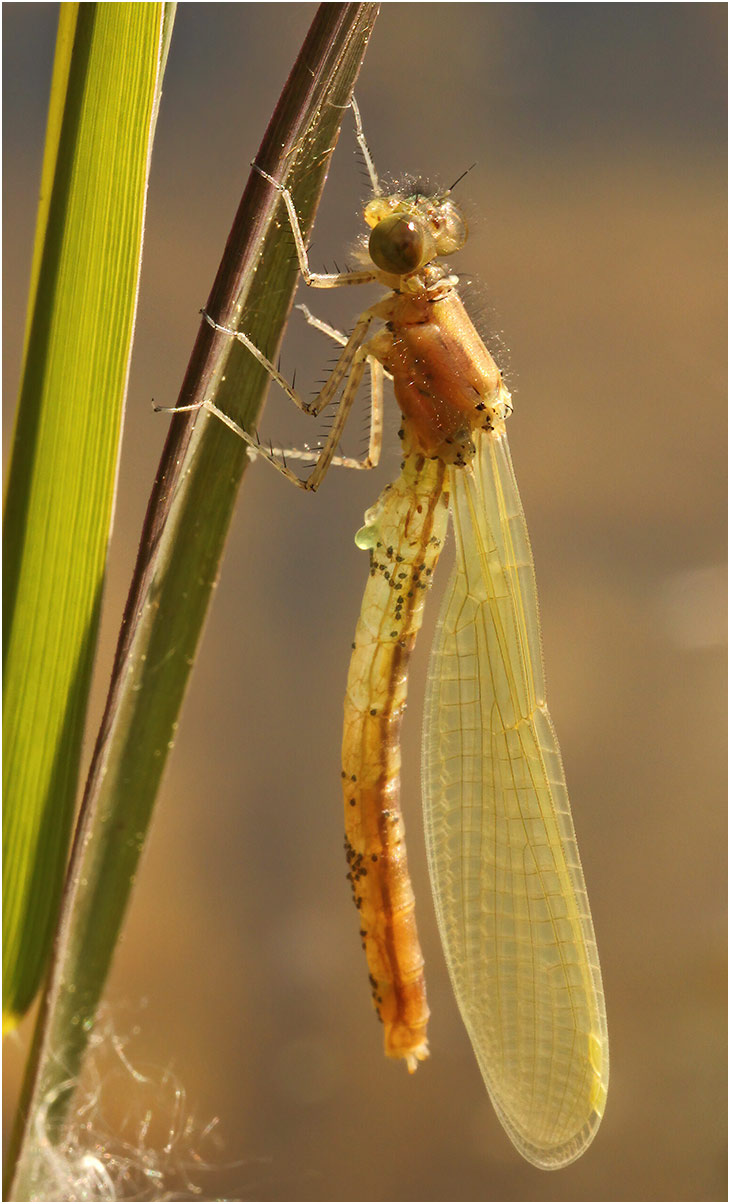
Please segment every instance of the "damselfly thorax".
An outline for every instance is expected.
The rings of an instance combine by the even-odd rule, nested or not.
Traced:
[[[395,395],[407,425],[406,430],[413,449],[451,464],[464,465],[474,457],[475,447],[471,434],[474,429],[491,430],[495,422],[506,416],[509,397],[497,367],[470,320],[457,290],[458,279],[436,264],[429,264],[416,276],[406,280],[403,290],[394,291],[374,308],[375,315],[387,325],[367,343],[368,350],[392,376]]]

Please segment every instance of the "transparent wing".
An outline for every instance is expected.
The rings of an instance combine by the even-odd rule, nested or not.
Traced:
[[[608,1045],[600,967],[557,740],[546,708],[535,581],[528,535],[504,430],[481,435],[473,470],[451,470],[457,560],[443,608],[430,664],[423,756],[425,826],[431,878],[440,931],[454,991],[493,1104],[512,1141],[523,1156],[541,1168],[557,1168],[575,1160],[592,1140],[602,1115],[608,1081]]]

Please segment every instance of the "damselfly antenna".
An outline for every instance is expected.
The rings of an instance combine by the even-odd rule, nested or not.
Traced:
[[[452,192],[457,185],[463,180],[476,165],[476,162],[471,165],[471,166],[461,173],[448,189],[446,195]]]

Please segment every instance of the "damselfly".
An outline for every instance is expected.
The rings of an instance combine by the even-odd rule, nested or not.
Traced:
[[[296,484],[315,490],[331,463],[370,468],[380,456],[383,374],[391,375],[402,416],[401,475],[380,495],[356,541],[370,553],[370,573],[354,643],[347,687],[342,769],[347,856],[375,1005],[384,1024],[386,1053],[414,1068],[428,1055],[426,995],[399,801],[399,731],[406,698],[407,666],[451,513],[456,539],[456,559],[431,656],[423,747],[423,806],[428,857],[437,918],[453,989],[493,1104],[514,1145],[529,1160],[543,1169],[565,1166],[586,1150],[601,1120],[608,1082],[608,1042],[599,962],[557,741],[546,705],[536,591],[529,540],[505,433],[511,398],[495,363],[464,309],[456,278],[439,260],[464,246],[467,226],[449,191],[428,196],[412,189],[383,193],[353,104],[358,138],[375,193],[363,212],[370,231],[361,271],[330,274],[311,273],[294,204],[285,184],[266,176],[286,207],[304,280],[318,289],[378,281],[389,293],[359,316],[348,339],[307,314],[309,320],[344,346],[332,374],[313,403],[306,404],[244,333],[210,325],[242,342],[304,412],[317,413],[339,396],[333,426],[318,455],[306,480],[209,402],[204,405]],[[368,456],[361,462],[336,455],[342,431],[367,365],[372,378],[372,422]]]

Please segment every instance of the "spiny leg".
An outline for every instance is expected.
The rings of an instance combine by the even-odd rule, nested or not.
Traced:
[[[355,136],[363,156],[375,197],[382,195],[378,176],[364,133],[359,107],[353,94],[350,101],[350,106],[352,110],[355,124]]]
[[[293,199],[289,189],[279,182],[260,167],[254,161],[251,166],[279,192],[287,210],[302,277],[308,286],[319,288],[332,288],[374,282],[378,277],[373,270],[362,269],[358,271],[338,273],[313,273],[309,266],[307,251]]]
[[[366,468],[375,467],[379,462],[382,446],[383,424],[383,383],[384,369],[380,362],[372,356],[368,356],[371,376],[370,429],[368,452],[365,462],[359,462],[359,466]]]
[[[268,449],[262,446],[259,441],[221,410],[211,400],[207,399],[201,402],[177,407],[153,407],[155,412],[170,413],[174,414],[195,411],[204,410],[218,419],[230,430],[246,443],[252,458],[260,457],[267,461],[289,481],[300,488],[307,488],[307,481],[299,478],[279,456],[283,454],[277,449],[272,447]]]
[[[327,462],[329,466],[342,467],[357,470],[368,470],[376,466],[379,462],[382,446],[383,418],[383,381],[384,371],[381,364],[372,356],[366,355],[371,375],[371,398],[368,451],[363,459],[334,454]],[[285,460],[318,460],[325,448],[312,449],[305,445],[304,449],[271,447],[271,453]],[[356,379],[353,397],[361,378],[361,372]],[[338,429],[340,435],[345,422],[341,422]]]
[[[308,324],[336,342],[341,346],[345,346],[348,340],[346,335],[323,320],[315,316],[303,302],[293,307],[302,312]],[[374,356],[370,356],[371,373],[377,367],[381,375],[381,389],[382,387],[382,378],[393,379],[392,374],[383,368],[381,364]]]
[[[377,359],[360,349],[374,316],[370,311],[364,311],[348,339],[328,324],[316,319],[303,304],[306,320],[337,341],[344,349],[325,385],[312,403],[305,402],[278,370],[245,333],[222,326],[202,310],[203,317],[217,331],[238,339],[303,412],[316,415],[332,401],[342,381],[346,381],[331,430],[319,453],[309,450],[263,448],[259,442],[209,400],[178,407],[154,407],[157,412],[177,413],[205,408],[247,443],[252,453],[262,456],[287,478],[300,487],[316,490],[330,464],[355,468],[369,468],[378,463],[382,441],[382,385],[384,369]],[[286,208],[294,240],[301,273],[307,285],[325,288],[372,282],[378,278],[372,270],[332,274],[311,272],[306,248],[291,192],[255,163],[251,165],[280,193]],[[371,417],[368,453],[364,461],[334,454],[362,377],[365,359],[369,362],[371,375]],[[364,135],[359,109],[353,96],[351,100],[356,129],[356,138],[363,154],[374,191],[380,193],[378,177]],[[298,459],[317,458],[313,470],[303,482],[276,455]]]
[[[348,375],[355,354],[365,338],[375,315],[365,310],[360,316],[349,338],[345,341],[343,350],[321,391],[312,402],[305,401],[273,364],[244,332],[223,326],[215,321],[205,310],[200,310],[204,320],[217,332],[226,335],[242,343],[256,360],[302,412],[316,416],[331,402],[344,378]],[[156,412],[176,413],[206,408],[213,412],[211,402],[204,400],[187,406],[177,407],[155,407]]]
[[[333,459],[339,466],[369,469],[379,458],[382,426],[382,387],[378,385],[374,374],[370,437],[368,455],[364,461],[334,455],[363,375],[365,362],[371,358],[362,345],[374,316],[369,310],[361,314],[331,374],[313,402],[305,402],[272,364],[244,333],[223,327],[202,310],[205,318],[214,329],[240,341],[303,412],[317,416],[333,399],[340,385],[345,382],[332,427],[321,449],[315,452],[308,449],[303,452],[263,448],[256,438],[246,431],[208,399],[190,405],[178,407],[155,407],[156,411],[174,413],[206,409],[246,442],[254,453],[263,457],[291,482],[302,488],[316,491]],[[292,458],[312,458],[316,461],[309,475],[302,480],[286,464],[287,453]]]
[[[352,110],[355,127],[355,137],[364,160],[374,195],[378,196],[382,195],[379,179],[369,147],[366,140],[360,111],[354,95],[352,95],[348,104],[340,106],[333,106],[341,109],[348,108]]]
[[[358,460],[347,457],[334,456],[331,462],[334,466],[367,469],[376,466],[379,461],[382,444],[383,416],[383,382],[384,376],[392,380],[392,376],[375,356],[367,355],[371,379],[370,429],[368,453],[364,460]],[[329,324],[313,315],[305,304],[299,304],[295,307],[302,312],[308,324],[323,333],[341,346],[347,345],[347,336]],[[292,449],[288,449],[281,453],[293,458],[302,458],[301,453]]]
[[[353,362],[351,371],[345,384],[332,425],[314,468],[307,481],[307,488],[316,490],[331,463],[340,440],[364,373],[366,362],[369,358],[367,350],[361,347],[358,351]],[[363,468],[370,468],[376,463],[380,453],[380,433],[382,429],[382,413],[376,411],[382,410],[379,399],[374,396],[372,401],[370,445],[367,458],[363,461],[354,460],[344,457],[339,457],[341,466]],[[375,460],[371,459],[374,450]]]
[[[333,327],[328,323],[312,314],[308,307],[305,304],[301,303],[294,306],[303,314],[307,323],[337,343],[341,346],[345,346],[347,342],[347,337],[344,333]]]
[[[382,443],[383,414],[382,369],[378,361],[372,359],[365,348],[360,348],[355,356],[339,402],[332,426],[322,447],[316,450],[308,449],[265,449],[253,443],[249,436],[246,440],[256,453],[262,455],[287,478],[302,488],[312,491],[317,490],[330,465],[360,470],[375,467],[379,461]],[[369,445],[366,457],[362,460],[334,454],[338,445],[362,380],[366,362],[370,362],[372,383]],[[287,459],[312,459],[316,461],[308,477],[303,480],[295,476],[285,463]],[[245,433],[213,407],[213,412],[225,421],[227,425],[245,437]]]
[[[310,489],[316,489],[330,465],[369,470],[378,463],[382,445],[383,407],[383,366],[371,355],[362,356],[357,352],[330,432],[312,472],[306,483]],[[309,266],[307,251],[291,191],[253,162],[252,166],[279,192],[287,210],[302,277],[309,287],[329,288],[371,282],[378,278],[372,270],[340,273],[313,273]],[[370,434],[367,456],[363,460],[334,455],[334,448],[339,441],[361,380],[364,368],[360,358],[368,360],[371,376]],[[309,323],[346,349],[326,385],[307,412],[318,414],[328,402],[342,379],[342,372],[334,379],[358,330],[362,316],[349,339],[341,332],[315,317],[304,304],[298,306]],[[380,195],[379,179],[365,137],[359,108],[353,95],[350,102],[356,127],[356,139],[363,155],[374,193]],[[241,331],[234,334],[240,339],[302,409],[301,402],[279,375]],[[301,449],[271,449],[283,457],[302,459],[317,455],[310,448]],[[215,324],[216,330],[226,329]],[[325,395],[331,385],[331,394]]]
[[[227,335],[241,342],[264,368],[269,375],[304,413],[316,416],[332,401],[341,383],[350,374],[357,351],[364,341],[375,315],[368,309],[361,314],[344,346],[343,350],[322,389],[312,402],[305,401],[244,332],[225,327],[214,321],[205,311],[201,311],[205,319],[214,330]]]

